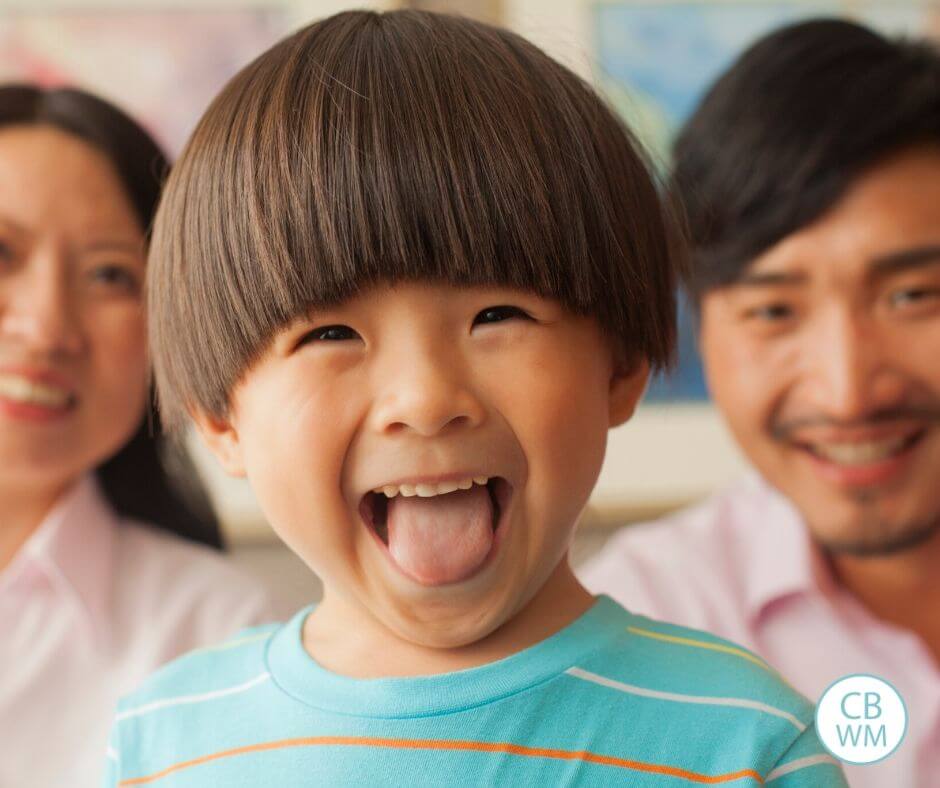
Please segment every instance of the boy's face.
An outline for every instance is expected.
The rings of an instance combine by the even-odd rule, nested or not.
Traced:
[[[646,382],[646,364],[618,373],[609,347],[595,319],[575,316],[557,303],[526,292],[423,284],[376,287],[335,308],[315,314],[284,329],[232,392],[230,414],[224,422],[198,418],[202,432],[230,472],[247,475],[273,528],[325,583],[324,606],[336,595],[410,642],[452,648],[479,640],[513,617],[536,594],[566,555],[573,529],[600,471],[608,428],[629,418]]]

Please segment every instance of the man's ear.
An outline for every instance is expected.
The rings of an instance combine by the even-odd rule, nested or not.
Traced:
[[[609,403],[609,424],[610,428],[619,426],[631,418],[645,390],[649,378],[650,368],[647,359],[639,357],[632,360],[619,362],[615,368],[610,382]]]
[[[190,415],[202,440],[219,461],[225,471],[231,476],[242,477],[246,476],[238,433],[231,421],[229,416],[221,417],[212,415],[200,410],[193,410]]]

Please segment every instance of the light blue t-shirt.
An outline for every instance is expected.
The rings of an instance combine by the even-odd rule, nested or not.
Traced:
[[[723,784],[744,788],[766,784],[779,788],[847,786],[838,764],[823,751],[813,729],[813,707],[758,657],[714,636],[632,615],[608,597],[600,597],[586,613],[553,636],[517,654],[477,668],[418,678],[353,679],[324,670],[303,650],[301,632],[309,607],[285,624],[250,630],[221,646],[190,653],[160,670],[138,691],[121,702],[109,746],[107,786],[153,785],[162,788],[209,788],[213,786],[535,786],[664,786]]]

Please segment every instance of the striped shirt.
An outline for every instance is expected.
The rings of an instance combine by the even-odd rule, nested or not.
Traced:
[[[166,787],[356,785],[671,786],[717,784],[746,788],[766,784],[778,788],[846,786],[839,765],[822,750],[813,728],[813,707],[755,655],[717,637],[633,615],[603,595],[584,615],[546,640],[502,660],[468,670],[413,678],[352,679],[323,669],[303,650],[301,634],[308,607],[286,624],[249,630],[222,646],[190,653],[164,668],[120,704],[109,747],[106,786],[154,785]]]

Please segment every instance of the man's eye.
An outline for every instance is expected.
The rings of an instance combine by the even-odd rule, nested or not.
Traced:
[[[315,341],[325,341],[334,342],[354,339],[358,338],[358,334],[352,329],[344,325],[330,325],[317,328],[305,334],[302,338],[299,344],[304,344]]]
[[[940,295],[940,291],[930,288],[910,288],[891,293],[890,298],[892,306],[898,307],[911,306],[937,299]]]
[[[789,305],[781,303],[763,305],[747,310],[744,315],[746,319],[754,319],[766,322],[780,322],[793,317],[794,311]]]
[[[489,307],[479,312],[474,319],[473,325],[500,322],[514,318],[531,319],[530,315],[519,307],[504,305]]]

